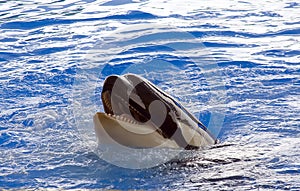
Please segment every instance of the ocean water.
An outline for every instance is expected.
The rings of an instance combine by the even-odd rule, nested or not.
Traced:
[[[0,188],[11,189],[31,188],[98,189],[186,190],[300,190],[300,3],[294,0],[252,1],[221,1],[173,0],[167,1],[127,0],[113,1],[81,0],[27,0],[25,1],[0,1]],[[130,72],[140,74],[182,102],[185,107],[202,121],[221,140],[219,145],[199,151],[186,152],[170,161],[150,168],[132,169],[117,166],[105,160],[96,152],[95,137],[91,121],[94,113],[103,109],[99,95],[104,78],[111,74],[121,74]],[[137,161],[143,161],[142,155]]]

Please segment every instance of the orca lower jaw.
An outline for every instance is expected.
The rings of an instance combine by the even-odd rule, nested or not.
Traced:
[[[136,149],[153,148],[171,148],[176,149],[180,148],[174,140],[169,139],[165,139],[161,134],[157,132],[157,130],[154,126],[147,124],[140,124],[136,122],[128,120],[128,118],[121,116],[117,115],[113,115],[101,112],[97,112],[94,116],[94,126],[99,145],[99,146],[103,146],[108,145],[120,147],[127,147]]]
[[[162,135],[156,127],[148,123],[142,124],[129,120],[125,117],[117,115],[113,115],[101,112],[97,112],[94,116],[94,126],[99,146],[110,145],[120,147],[127,147],[136,149],[155,148],[168,148],[175,149],[196,150],[207,147],[213,143],[206,139],[204,134],[199,134],[196,132],[192,132],[191,133],[192,129],[185,127],[182,128],[182,132],[184,136],[188,141],[183,144],[179,144],[177,140],[173,138],[167,138]]]

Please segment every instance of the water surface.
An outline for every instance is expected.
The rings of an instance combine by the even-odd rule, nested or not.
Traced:
[[[300,19],[299,14],[300,4],[290,0],[261,2],[241,1],[176,1],[133,1],[129,0],[115,1],[74,0],[56,1],[30,1],[0,1],[0,8],[0,184],[0,188],[100,188],[115,189],[244,190],[262,189],[269,190],[300,190],[300,128],[300,61]],[[214,110],[226,115],[218,136],[223,146],[208,149],[187,154],[179,159],[149,169],[133,170],[120,168],[103,161],[93,151],[88,141],[93,129],[80,126],[82,119],[89,119],[89,114],[102,109],[98,96],[104,77],[112,73],[121,73],[129,71],[128,67],[150,60],[168,63],[166,69],[161,69],[157,62],[149,62],[146,69],[156,71],[148,74],[149,80],[182,101],[184,105],[207,125]],[[162,30],[168,37],[156,32],[150,45],[139,44],[147,33],[139,33],[140,37],[136,42],[114,34],[125,29],[132,35],[140,24],[151,26],[170,26]],[[206,72],[197,65],[197,57],[215,64],[212,70]],[[192,36],[180,40],[180,48],[186,47],[181,54],[174,44],[187,33]],[[89,111],[77,109],[80,104],[92,104]],[[207,76],[222,80],[220,84],[210,84]],[[203,46],[200,53],[194,51],[193,44],[199,46],[199,40]],[[107,57],[93,57],[95,49]],[[84,88],[95,94],[84,94]],[[174,27],[179,34],[178,39],[173,31]],[[87,77],[78,75],[88,71]],[[114,42],[113,46],[108,46],[110,41]],[[115,48],[116,52],[106,51]],[[106,43],[105,49],[100,46]]]

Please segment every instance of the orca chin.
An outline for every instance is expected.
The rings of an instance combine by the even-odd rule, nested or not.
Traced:
[[[166,147],[170,148],[197,149],[205,147],[209,145],[215,144],[217,140],[213,137],[206,127],[195,117],[182,106],[179,102],[147,80],[135,74],[120,75],[122,76],[114,75],[107,77],[104,83],[101,95],[102,102],[104,108],[104,112],[97,112],[94,116],[94,127],[99,144],[120,144],[127,147],[135,148]]]

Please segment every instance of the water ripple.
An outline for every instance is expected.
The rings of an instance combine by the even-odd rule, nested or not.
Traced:
[[[130,11],[126,14],[114,15],[100,18],[96,18],[76,19],[62,19],[52,18],[39,20],[27,21],[21,21],[7,22],[3,24],[2,23],[0,28],[5,29],[15,29],[30,30],[32,29],[39,28],[52,25],[59,25],[70,24],[80,22],[87,22],[103,20],[108,20],[112,19],[121,20],[132,20],[143,19],[141,20],[150,19],[154,19],[158,18],[158,17],[149,13],[147,13],[139,11]]]

